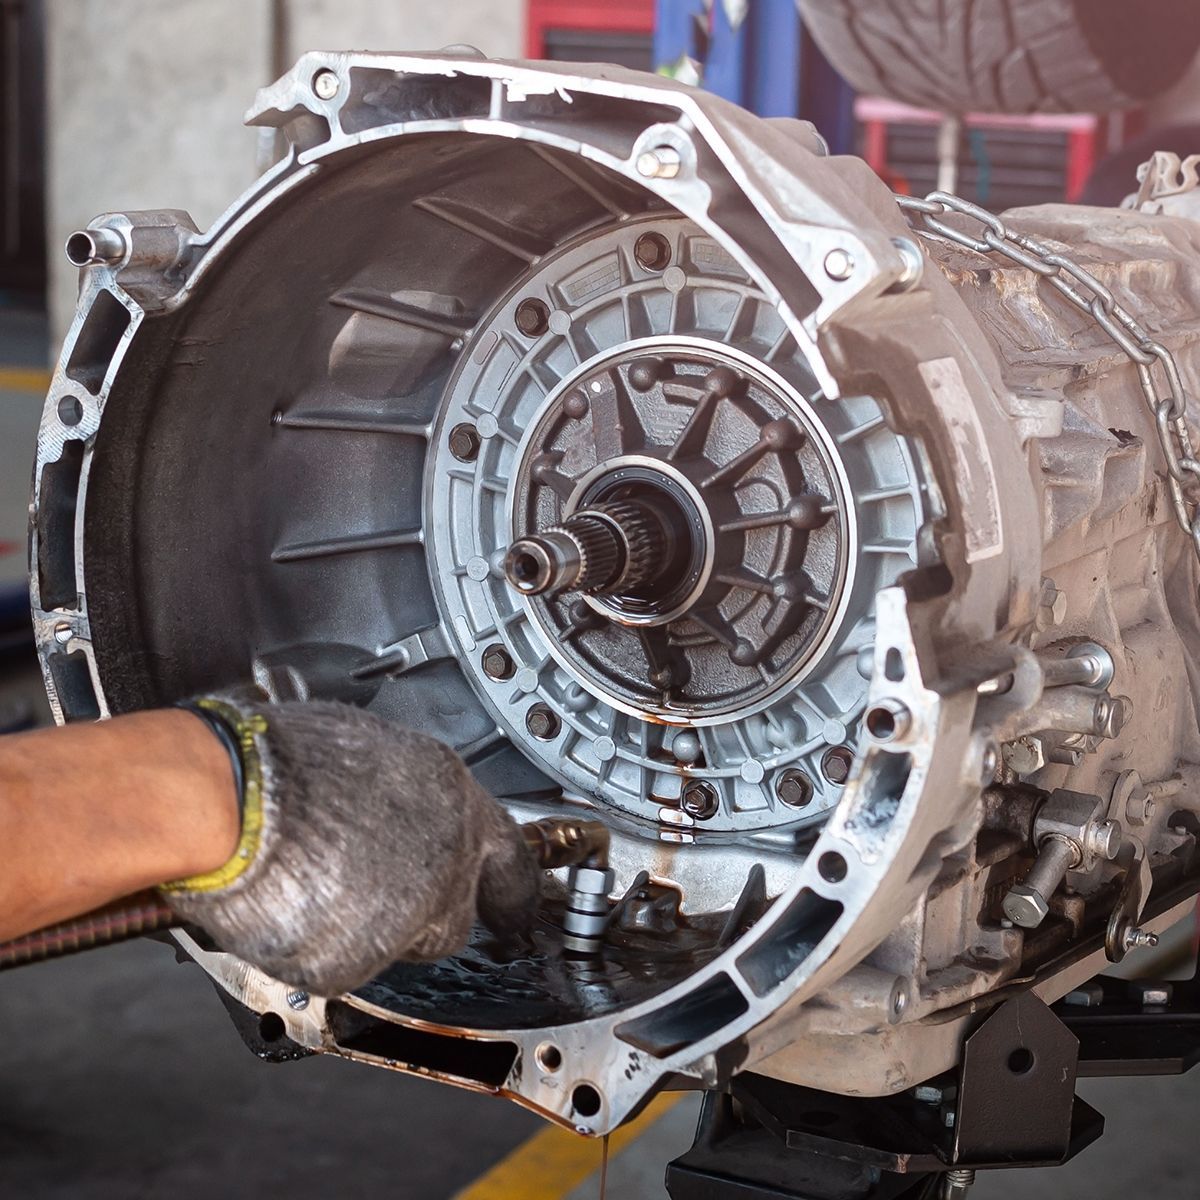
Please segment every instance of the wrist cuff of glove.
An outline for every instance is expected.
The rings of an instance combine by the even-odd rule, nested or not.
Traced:
[[[263,782],[262,759],[257,739],[267,731],[267,721],[261,714],[245,715],[234,706],[214,697],[205,697],[177,705],[202,719],[222,742],[229,754],[238,797],[241,831],[238,843],[231,858],[215,871],[160,885],[163,892],[214,892],[228,887],[244,873],[254,861],[260,846],[263,828]]]

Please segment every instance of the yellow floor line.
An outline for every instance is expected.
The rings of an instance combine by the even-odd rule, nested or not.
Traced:
[[[35,368],[0,367],[0,391],[12,391],[38,394],[47,392],[51,376],[49,371]]]
[[[556,1126],[549,1126],[519,1146],[484,1175],[455,1195],[454,1200],[560,1200],[600,1168],[602,1148],[599,1140],[582,1137]],[[658,1096],[635,1121],[621,1127],[611,1135],[609,1149],[610,1163],[631,1142],[643,1134],[680,1100],[682,1093],[671,1093]]]

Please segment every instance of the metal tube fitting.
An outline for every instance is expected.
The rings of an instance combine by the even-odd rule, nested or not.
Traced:
[[[599,954],[603,945],[603,937],[609,913],[608,897],[615,884],[615,873],[612,869],[582,866],[572,868],[568,879],[569,899],[563,922],[564,937],[563,944],[566,950],[581,955],[593,956]]]
[[[64,247],[69,263],[80,268],[97,265],[118,263],[125,258],[129,248],[126,238],[119,230],[108,227],[101,227],[73,232],[67,239]]]

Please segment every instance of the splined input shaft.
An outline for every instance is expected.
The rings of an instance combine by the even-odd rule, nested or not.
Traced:
[[[505,558],[505,573],[510,585],[526,595],[572,591],[612,594],[628,592],[652,582],[671,558],[671,534],[666,521],[649,505],[631,498],[582,509],[559,524],[512,543]]]

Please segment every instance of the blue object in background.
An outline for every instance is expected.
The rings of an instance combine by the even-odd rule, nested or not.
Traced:
[[[813,122],[829,143],[832,153],[853,153],[856,141],[852,89],[834,71],[804,29],[794,0],[750,0],[746,18],[736,30],[731,26],[723,0],[657,0],[654,45],[655,64],[669,71],[684,55],[701,63],[703,88],[767,117],[801,117]]]

